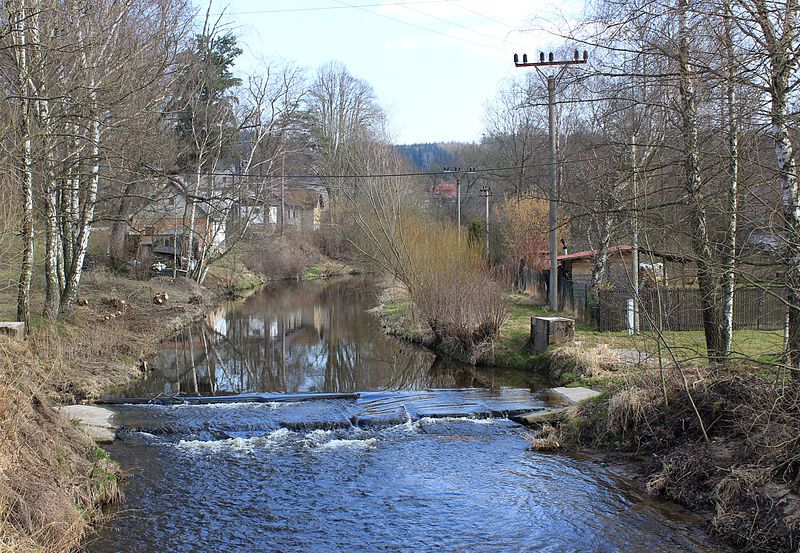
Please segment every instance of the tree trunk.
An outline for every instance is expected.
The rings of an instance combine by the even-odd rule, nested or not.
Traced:
[[[784,241],[783,262],[786,269],[785,283],[787,288],[788,322],[788,334],[786,342],[786,362],[793,370],[794,381],[800,384],[800,193],[789,125],[789,105],[790,79],[799,65],[795,51],[798,31],[797,18],[798,5],[796,0],[787,0],[780,8],[783,18],[777,25],[773,18],[777,7],[765,0],[754,0],[752,5],[762,36],[757,38],[767,46],[770,74],[771,125],[775,148],[777,167],[782,194],[781,200],[784,222]]]
[[[680,94],[682,102],[682,131],[683,137],[686,198],[693,232],[692,245],[697,271],[704,332],[709,360],[715,361],[719,358],[720,344],[718,298],[714,277],[712,252],[709,240],[706,211],[702,203],[699,155],[696,94],[694,84],[695,75],[690,60],[689,32],[687,18],[689,0],[679,0],[679,28]]]
[[[129,226],[129,213],[131,206],[131,195],[135,186],[135,183],[127,183],[122,194],[112,227],[109,242],[109,254],[112,265],[117,268],[124,266],[127,261],[126,241],[126,237]],[[177,219],[175,222],[177,228]]]
[[[95,86],[96,82],[92,81],[91,104],[91,160],[92,164],[87,187],[83,196],[83,203],[78,213],[77,226],[73,256],[69,266],[66,284],[61,299],[61,310],[68,313],[76,299],[91,230],[91,226],[93,222],[99,182],[100,145],[102,139]]]
[[[725,0],[724,7],[725,42],[729,72],[727,76],[726,89],[728,158],[728,187],[727,208],[729,212],[724,246],[725,262],[723,274],[724,291],[723,302],[723,318],[720,330],[720,349],[721,363],[729,364],[732,350],[734,307],[736,257],[736,237],[738,218],[738,123],[736,115],[736,95],[734,78],[735,66],[732,14],[729,0]]]
[[[19,77],[18,84],[21,97],[21,126],[22,150],[20,156],[19,174],[21,185],[22,209],[21,236],[23,248],[18,285],[17,308],[17,320],[25,323],[27,329],[30,325],[30,291],[32,279],[34,251],[33,188],[33,173],[32,121],[33,113],[29,69],[27,27],[29,22],[25,2],[21,1],[19,11],[14,14],[16,20],[13,28],[17,29],[11,34],[15,47],[15,59]]]
[[[601,228],[602,230],[599,243],[598,254],[595,260],[591,277],[590,288],[596,291],[605,276],[607,271],[608,251],[610,243],[612,226],[613,222],[611,215],[606,208],[604,215]]]
[[[772,104],[772,127],[775,143],[776,158],[782,193],[782,198],[786,252],[785,256],[786,274],[787,300],[789,308],[789,333],[787,345],[787,364],[796,369],[800,369],[800,197],[792,144],[787,121],[787,95],[786,88],[774,84]],[[795,370],[793,374],[796,380],[800,381],[800,371]]]
[[[46,215],[45,279],[45,299],[43,311],[43,316],[49,320],[54,320],[59,316],[60,288],[58,269],[59,261],[60,235],[58,221],[58,206],[57,195],[52,180],[48,178],[47,190],[45,195]]]

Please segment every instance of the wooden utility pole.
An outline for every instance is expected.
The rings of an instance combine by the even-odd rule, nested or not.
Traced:
[[[550,52],[546,61],[544,52],[540,52],[539,62],[528,63],[527,54],[523,54],[523,60],[520,64],[518,55],[514,53],[514,63],[516,67],[534,67],[547,84],[548,99],[549,138],[550,150],[549,154],[550,178],[549,202],[550,258],[549,293],[549,309],[554,312],[558,311],[558,224],[557,219],[558,185],[557,146],[557,136],[555,102],[555,90],[556,84],[563,74],[567,66],[577,64],[584,64],[588,62],[588,53],[585,49],[581,60],[578,50],[575,50],[573,60],[554,61],[554,54]],[[547,75],[538,68],[547,66],[559,66],[560,68],[555,75]]]
[[[480,189],[481,194],[485,199],[485,254],[487,261],[490,259],[489,228],[489,198],[492,194],[491,193],[491,187],[485,186]]]
[[[462,171],[460,167],[443,167],[443,173],[455,175],[456,181],[457,220],[458,236],[458,241],[460,245],[461,239],[461,179],[466,175],[475,173],[476,171],[474,167],[469,167],[466,171]]]

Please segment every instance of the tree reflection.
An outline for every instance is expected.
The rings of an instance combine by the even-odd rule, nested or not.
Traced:
[[[163,343],[156,364],[157,370],[135,386],[129,395],[152,395],[161,393],[207,395],[253,392],[345,392],[387,389],[412,389],[470,387],[492,387],[492,382],[472,368],[443,361],[426,350],[398,342],[381,332],[377,319],[367,311],[376,304],[375,291],[369,280],[351,278],[321,283],[286,283],[269,286],[240,304],[230,305],[186,329],[173,339]]]

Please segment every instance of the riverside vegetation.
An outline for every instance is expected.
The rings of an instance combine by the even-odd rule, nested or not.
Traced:
[[[588,452],[629,468],[648,492],[707,515],[709,531],[742,551],[795,551],[800,541],[800,497],[797,491],[797,465],[800,460],[800,398],[796,389],[781,381],[780,374],[766,368],[780,356],[782,345],[780,331],[738,331],[733,335],[738,361],[726,370],[711,364],[698,354],[703,332],[670,332],[665,341],[676,353],[672,359],[657,347],[666,338],[651,334],[600,333],[579,322],[574,342],[553,347],[543,354],[534,354],[529,347],[530,317],[548,315],[547,310],[536,306],[523,294],[511,293],[506,296],[510,312],[492,346],[473,360],[477,365],[525,368],[557,385],[586,386],[602,391],[602,395],[535,425],[530,444],[535,450]],[[429,346],[436,344],[403,286],[385,285],[378,310],[385,330],[399,338]]]
[[[615,451],[645,459],[651,491],[712,511],[711,528],[745,551],[798,550],[800,335],[800,192],[796,165],[797,115],[793,102],[800,87],[800,25],[797,0],[593,1],[568,32],[558,57],[579,57],[575,44],[592,45],[591,62],[573,66],[559,83],[559,106],[557,168],[535,155],[551,144],[541,108],[549,92],[533,71],[500,85],[497,98],[487,107],[485,129],[478,143],[446,145],[447,160],[480,166],[476,172],[410,166],[388,136],[389,123],[372,87],[338,62],[325,63],[312,74],[292,64],[258,66],[251,76],[234,72],[242,47],[207,8],[204,19],[188,0],[81,1],[15,0],[2,3],[0,81],[6,98],[0,123],[0,292],[2,317],[24,322],[31,334],[23,346],[2,340],[0,441],[0,547],[16,551],[63,551],[74,547],[101,502],[114,497],[113,465],[51,411],[50,402],[89,399],[137,374],[158,339],[214,301],[200,287],[216,280],[225,294],[236,294],[245,257],[254,272],[273,278],[297,278],[342,270],[310,259],[318,249],[333,259],[347,258],[399,285],[402,294],[386,302],[382,317],[395,332],[471,364],[496,364],[541,370],[561,384],[581,383],[607,392],[549,429],[553,443]],[[530,315],[538,312],[521,296],[508,297],[493,277],[492,265],[539,269],[546,265],[544,211],[557,202],[558,237],[569,251],[588,251],[587,285],[593,300],[614,287],[635,299],[644,285],[697,292],[702,331],[671,333],[659,326],[660,314],[640,312],[658,331],[635,344],[579,326],[578,343],[535,357],[525,347]],[[786,334],[735,330],[735,291],[741,286],[754,286],[786,312]],[[184,271],[188,279],[133,281],[91,267],[87,254],[106,256],[113,271],[149,267],[131,252],[158,241],[172,253],[173,272]],[[288,221],[309,205],[287,205],[284,184],[290,174],[314,180],[312,224],[323,226],[320,240],[287,235]],[[621,278],[611,267],[624,250],[641,256]],[[502,207],[492,210],[477,197],[478,178]],[[559,197],[551,197],[550,173],[558,178]]]
[[[65,551],[74,549],[98,515],[101,505],[118,498],[117,467],[85,432],[68,423],[55,409],[55,404],[98,398],[105,390],[141,375],[160,340],[205,311],[215,299],[211,293],[186,279],[157,279],[153,281],[134,281],[98,270],[91,273],[84,281],[79,302],[70,318],[56,325],[35,319],[28,339],[21,343],[0,337],[0,491],[0,551]],[[155,293],[168,298],[160,305],[153,302]]]

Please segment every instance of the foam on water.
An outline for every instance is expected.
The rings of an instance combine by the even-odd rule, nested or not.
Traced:
[[[282,428],[263,436],[258,436],[247,438],[239,437],[217,440],[182,439],[174,445],[177,449],[189,452],[195,452],[214,453],[228,450],[245,451],[251,451],[255,449],[265,449],[276,445],[293,434],[289,429]]]
[[[367,449],[376,447],[378,441],[375,437],[362,440],[356,439],[333,439],[322,444],[318,448],[318,450],[332,450],[346,448]]]

